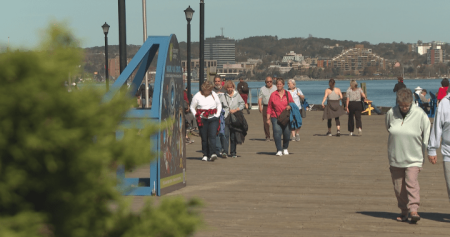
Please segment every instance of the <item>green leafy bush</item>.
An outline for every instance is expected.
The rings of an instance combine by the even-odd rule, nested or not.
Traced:
[[[69,93],[63,85],[69,74],[75,75],[82,62],[83,53],[73,36],[62,28],[52,25],[47,30],[39,49],[28,51],[11,51],[0,55],[0,232],[0,236],[10,237],[57,236],[65,237],[122,236],[186,236],[192,234],[202,223],[198,213],[199,202],[195,200],[185,201],[181,198],[165,199],[157,206],[149,203],[138,213],[131,212],[127,203],[116,188],[117,182],[114,172],[118,165],[123,165],[127,168],[147,163],[155,156],[149,152],[149,137],[161,126],[153,124],[141,131],[127,132],[122,140],[117,141],[114,133],[123,117],[135,102],[131,99],[120,96],[107,103],[101,102],[104,91],[87,87],[82,90],[75,90]]]

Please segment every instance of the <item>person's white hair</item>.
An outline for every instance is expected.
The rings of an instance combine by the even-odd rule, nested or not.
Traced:
[[[293,84],[295,87],[296,85],[296,83],[294,79],[289,79],[288,82],[289,84],[289,82]]]

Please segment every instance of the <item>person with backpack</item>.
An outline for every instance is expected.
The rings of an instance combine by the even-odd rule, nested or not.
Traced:
[[[406,88],[406,86],[403,81],[403,77],[398,77],[398,82],[399,83],[395,84],[393,91],[393,92],[397,93],[396,92],[403,88]]]
[[[248,85],[244,80],[242,77],[239,79],[240,81],[237,86],[238,91],[240,95],[244,101],[245,103],[245,107],[247,111],[248,114],[250,114],[250,110],[249,109],[247,100],[248,100],[249,89]]]

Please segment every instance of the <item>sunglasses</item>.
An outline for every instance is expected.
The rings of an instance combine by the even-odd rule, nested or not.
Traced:
[[[398,105],[399,108],[404,109],[408,109],[412,106],[411,105],[407,106],[404,106]]]

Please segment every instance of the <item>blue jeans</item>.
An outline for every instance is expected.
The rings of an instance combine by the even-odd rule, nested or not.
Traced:
[[[219,154],[223,151],[224,153],[229,154],[232,156],[236,156],[236,136],[234,131],[230,130],[228,126],[225,126],[224,133],[226,134],[219,134],[216,138],[216,153]],[[230,153],[228,153],[228,148],[230,145]]]
[[[219,133],[216,138],[216,153],[221,155],[222,151],[227,154],[228,154],[229,141],[230,131],[227,125],[224,129],[224,134],[221,134]]]
[[[273,129],[273,135],[275,142],[275,146],[276,144],[277,151],[281,151],[288,148],[290,139],[290,131],[289,124],[288,124],[285,126],[283,126],[279,125],[276,118],[271,118],[272,125]],[[283,134],[283,146],[281,146],[281,137]]]
[[[216,154],[216,138],[217,130],[219,123],[219,118],[215,117],[214,117],[210,119],[206,119],[202,118],[203,127],[199,127],[201,139],[202,147],[202,152],[204,156],[211,157],[212,154]]]
[[[381,114],[382,113],[372,101],[372,106],[374,109],[374,110],[377,114]]]

